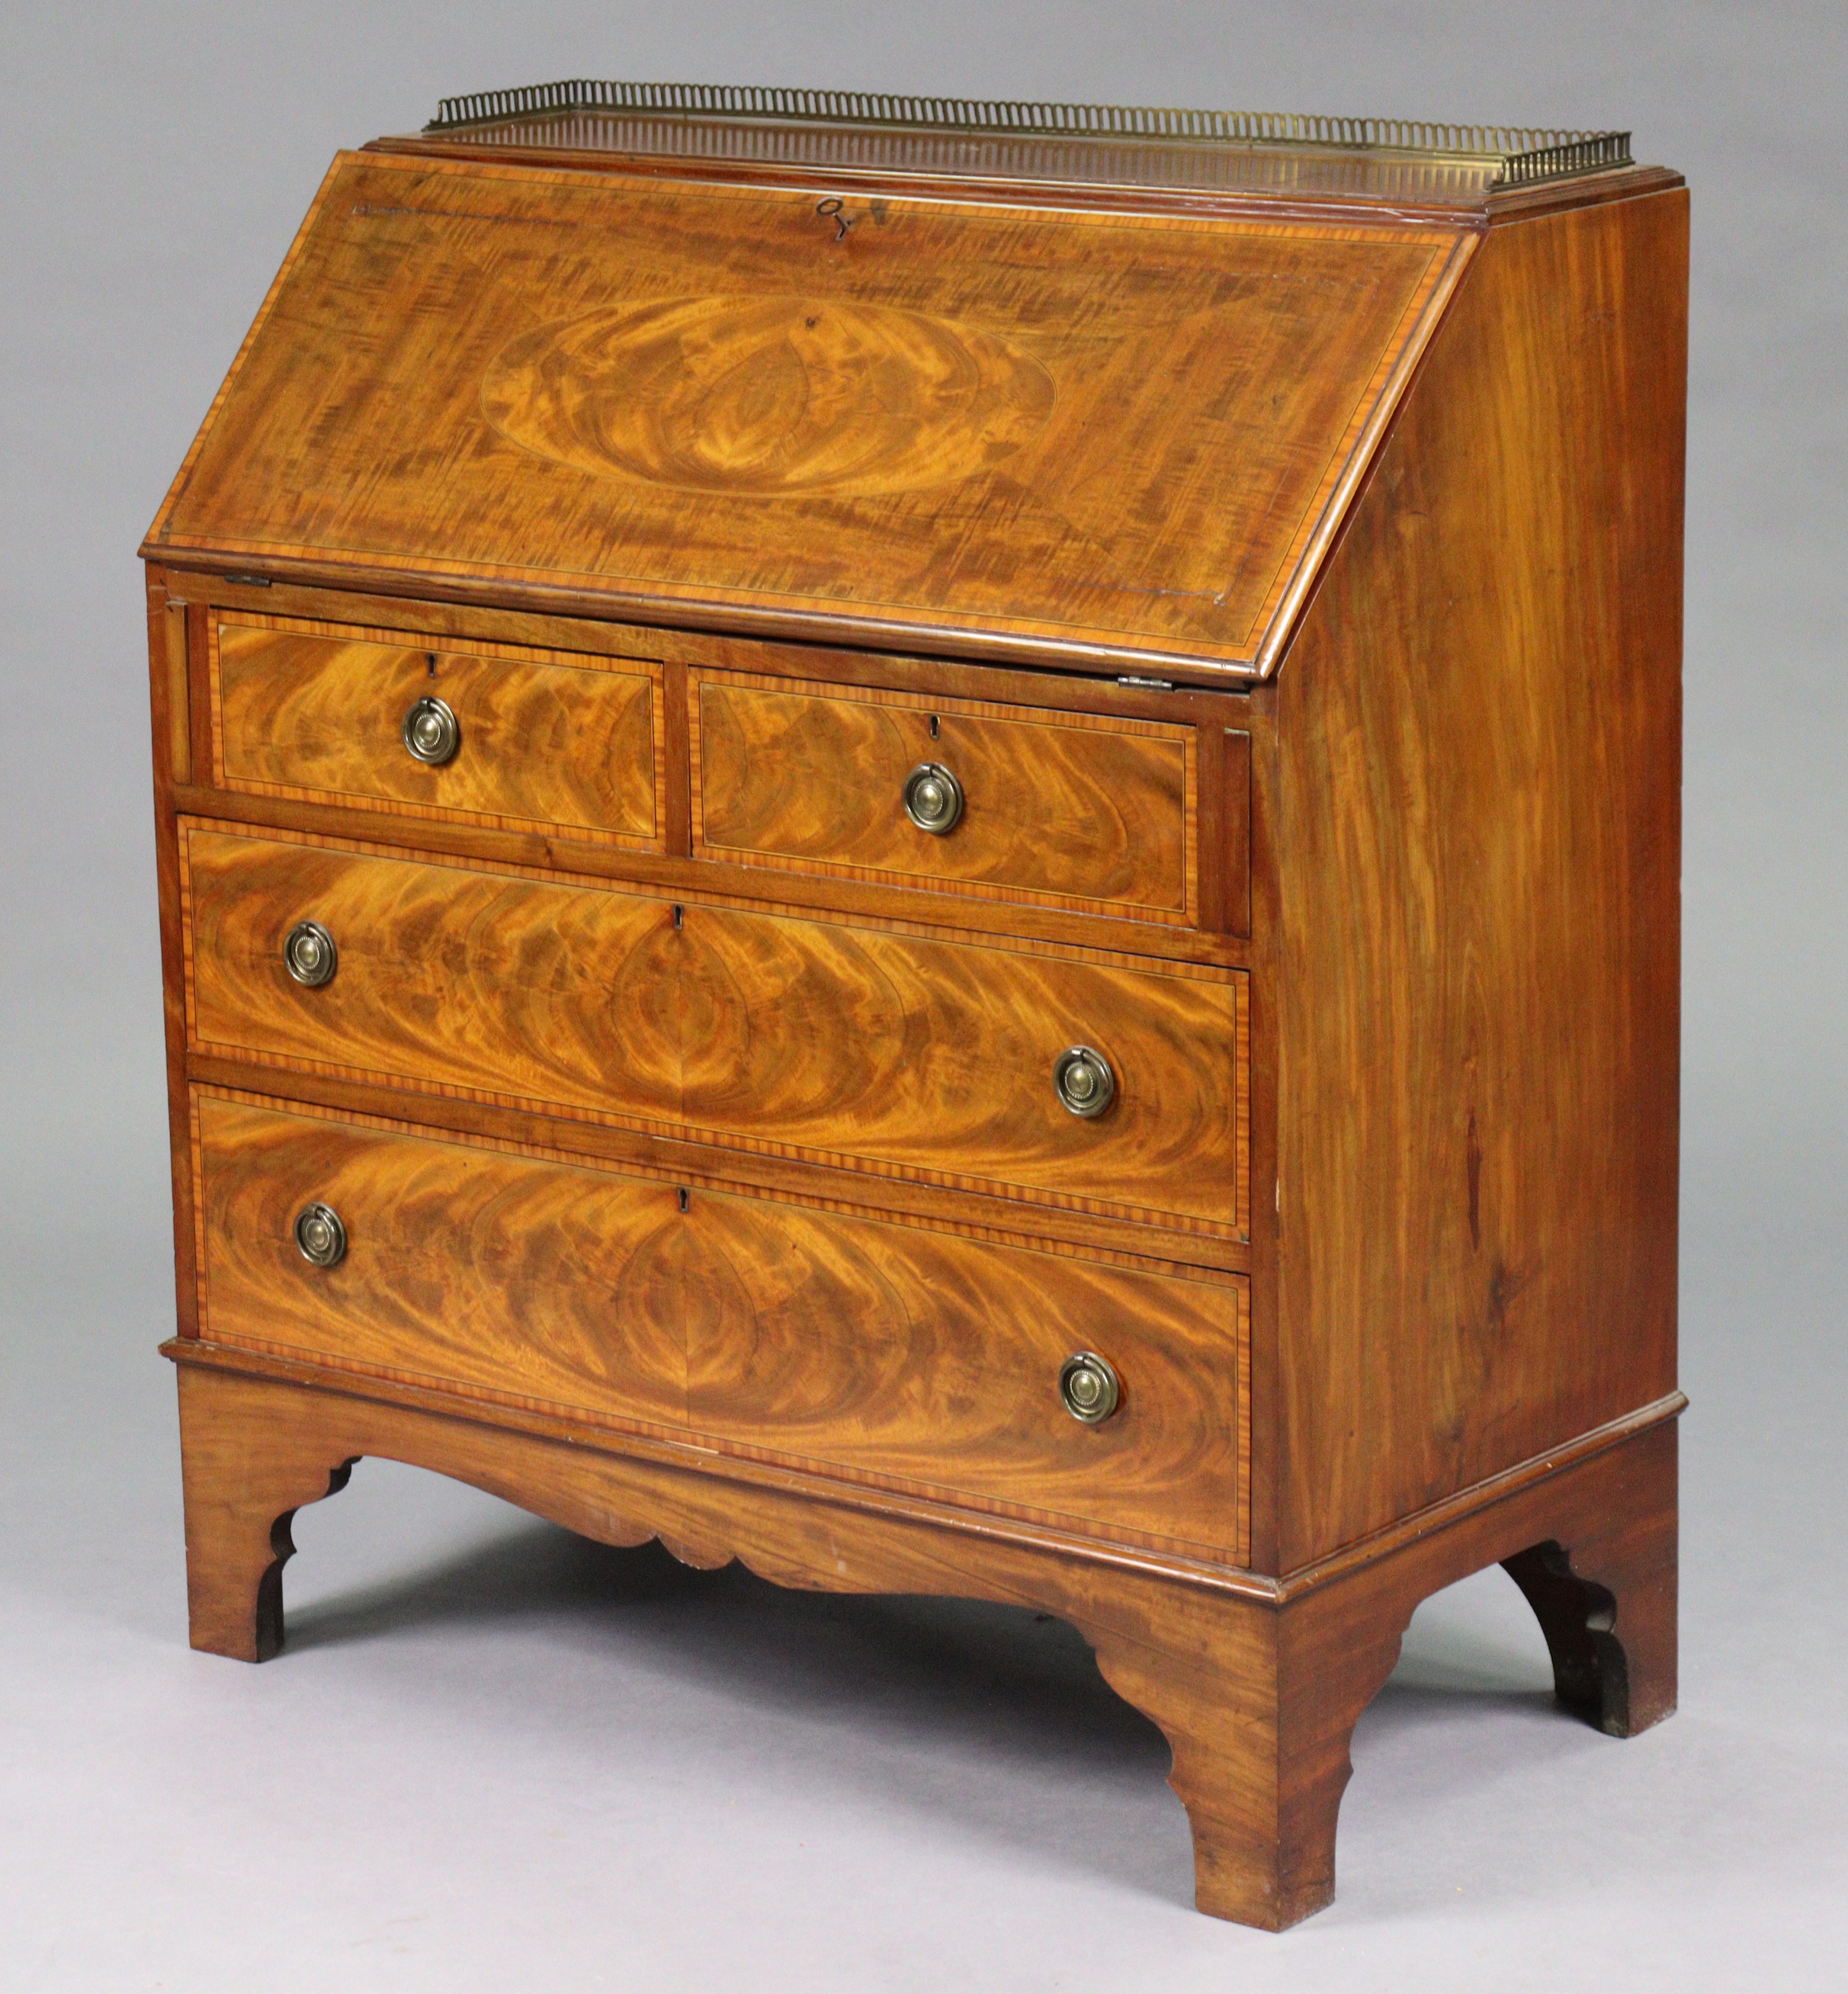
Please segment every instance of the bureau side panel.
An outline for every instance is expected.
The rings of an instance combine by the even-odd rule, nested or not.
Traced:
[[[1680,191],[1496,228],[1460,291],[1282,673],[1279,692],[1278,1225],[1279,1551],[1286,1571],[1674,1389],[1678,1146],[1679,743],[1687,204]]]

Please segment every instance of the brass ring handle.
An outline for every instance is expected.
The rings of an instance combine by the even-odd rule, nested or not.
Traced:
[[[317,921],[307,920],[298,923],[289,932],[283,944],[283,960],[290,977],[304,987],[317,988],[332,981],[337,968],[337,949],[331,932]]]
[[[432,767],[445,764],[456,755],[460,744],[460,725],[453,709],[443,700],[433,695],[418,698],[406,712],[401,731],[404,745],[414,759]]]
[[[347,1232],[337,1213],[327,1204],[317,1202],[306,1206],[296,1218],[293,1229],[295,1242],[304,1258],[317,1268],[327,1269],[336,1266],[344,1258],[347,1247]]]
[[[1056,1093],[1062,1105],[1080,1119],[1093,1119],[1104,1114],[1114,1099],[1117,1089],[1116,1077],[1108,1060],[1100,1053],[1087,1046],[1076,1046],[1063,1053],[1055,1063],[1053,1078]]]
[[[936,835],[946,835],[955,828],[963,814],[966,797],[959,780],[951,770],[939,762],[924,762],[911,770],[902,790],[903,806],[909,818],[918,828]]]
[[[1107,1360],[1092,1352],[1079,1352],[1068,1357],[1061,1368],[1059,1377],[1059,1397],[1073,1418],[1088,1425],[1100,1425],[1118,1409],[1121,1396],[1119,1379]]]

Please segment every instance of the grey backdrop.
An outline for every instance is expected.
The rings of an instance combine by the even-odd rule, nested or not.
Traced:
[[[18,1989],[1555,1989],[1600,1979],[1647,1989],[1840,1986],[1848,1957],[1848,1564],[1843,1552],[1845,538],[1841,5],[1028,5],[1028,0],[693,0],[675,6],[294,4],[9,9],[0,42],[0,1959]],[[336,146],[412,127],[443,94],[582,74],[1634,127],[1639,156],[1682,168],[1696,192],[1687,694],[1684,1680],[1679,1717],[1638,1742],[1617,1744],[1551,1708],[1538,1635],[1511,1588],[1492,1572],[1432,1602],[1415,1621],[1400,1673],[1360,1726],[1334,1909],[1282,1940],[1188,1910],[1189,1845],[1155,1732],[1103,1689],[1077,1639],[1030,1616],[924,1602],[779,1595],[736,1572],[588,1547],[486,1499],[404,1469],[368,1463],[338,1500],[303,1513],[291,1571],[292,1648],[252,1670],[186,1647],[173,1386],[154,1348],[171,1323],[162,1066],[139,567],[134,550]]]

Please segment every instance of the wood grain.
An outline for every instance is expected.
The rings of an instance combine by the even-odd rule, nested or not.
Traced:
[[[679,1201],[672,1186],[529,1161],[456,1143],[408,1139],[325,1119],[276,1112],[209,1096],[194,1098],[199,1145],[201,1332],[222,1343],[248,1342],[621,1418],[685,1425],[686,1384]],[[338,1212],[349,1235],[347,1256],[334,1268],[313,1267],[296,1247],[292,1229],[298,1212],[318,1201]]]
[[[1008,636],[1049,656],[1086,646],[1251,669],[1287,620],[1473,236],[1456,228],[1258,223],[898,198],[877,201],[844,238],[807,191],[607,176],[372,153],[337,160],[257,332],[152,529],[147,550],[330,564],[347,578],[440,574],[518,588],[587,590],[610,606],[745,610],[761,621],[820,618],[904,642],[922,632]]]
[[[1191,728],[861,688],[700,671],[693,674],[691,707],[696,855],[848,877],[877,877],[1013,898],[1065,901],[1090,910],[1176,921],[1194,918],[1198,902],[1195,832],[1198,784]],[[952,831],[939,837],[918,828],[905,814],[902,790],[910,771],[927,761],[950,767],[966,794],[963,816]]]
[[[776,1583],[818,1589],[973,1595],[1050,1612],[1072,1621],[1092,1643],[1105,1679],[1162,1728],[1174,1751],[1170,1782],[1187,1807],[1193,1832],[1196,1903],[1210,1913],[1276,1931],[1312,1913],[1333,1896],[1336,1826],[1354,1723],[1389,1673],[1419,1601],[1475,1571],[1549,1545],[1611,1599],[1611,1635],[1622,1662],[1630,1731],[1665,1716],[1675,1704],[1675,1427],[1669,1420],[1285,1602],[1251,1578],[845,1488],[626,1435],[597,1444],[537,1420],[496,1429],[431,1393],[385,1403],[354,1382],[194,1341],[166,1346],[180,1362],[190,1595],[194,1646],[254,1660],[274,1652],[282,1638],[281,1577],[293,1511],[343,1485],[351,1463],[368,1454],[411,1462],[460,1478],[603,1542],[635,1546],[655,1537],[686,1562],[712,1567],[736,1557]]]
[[[498,430],[535,454],[602,478],[617,473],[684,492],[778,497],[817,492],[855,497],[904,493],[964,480],[994,467],[1036,438],[1053,411],[1057,389],[1045,368],[1015,344],[993,332],[882,304],[819,297],[720,295],[618,303],[525,335],[501,351],[482,382],[482,410]]]
[[[1238,1352],[1242,1341],[1241,1286],[1167,1280],[1035,1254],[984,1247],[898,1226],[806,1215],[706,1194],[692,1198],[687,1228],[689,1417],[693,1428],[772,1451],[1030,1504],[1042,1511],[1181,1540],[1231,1562],[1240,1559]],[[1121,1409],[1099,1427],[1083,1427],[1063,1409],[1056,1380],[1066,1357],[1087,1348],[1104,1355],[1123,1381]]]
[[[1155,1231],[1145,1221],[1012,1199],[992,1191],[960,1190],[887,1173],[878,1174],[570,1115],[528,1105],[521,1108],[291,1069],[283,1082],[273,1064],[194,1050],[185,1060],[194,1086],[265,1106],[285,1094],[292,1106],[329,1108],[366,1123],[467,1142],[479,1139],[565,1162],[593,1161],[675,1185],[789,1197],[820,1208],[918,1222],[966,1236],[1179,1276],[1247,1273],[1252,1254],[1245,1240],[1195,1230]]]
[[[186,834],[193,1042],[361,1078],[376,1077],[660,1124],[746,1146],[765,1144],[823,1160],[888,1169],[1237,1231],[1240,1221],[1241,1062],[1237,979],[1121,967],[1111,960],[1046,956],[684,902],[680,907],[647,896],[193,827]],[[1118,1071],[1119,1098],[1105,1116],[1083,1122],[1061,1107],[1050,1084],[1053,1060],[1071,1043],[1095,1044]],[[340,974],[323,990],[302,991],[280,966],[281,940],[299,919],[327,925],[340,945]]]
[[[1674,1388],[1679,1009],[1679,663],[1687,207],[1673,193],[1507,226],[1491,233],[1436,343],[1278,684],[1280,924],[1272,999],[1279,1006],[1281,1567],[1286,1569]]]
[[[625,669],[598,660],[486,642],[423,644],[413,633],[221,612],[213,618],[210,660],[214,776],[220,784],[250,794],[312,800],[357,800],[396,814],[500,827],[554,825],[578,838],[661,849],[665,745],[660,667],[639,661]],[[458,716],[462,742],[450,762],[431,767],[408,753],[400,733],[406,710],[426,695],[442,698]]]
[[[201,1163],[201,1331],[215,1342],[299,1354],[385,1377],[461,1386],[506,1402],[695,1430],[776,1458],[875,1471],[891,1485],[974,1495],[1194,1546],[1234,1561],[1239,1550],[1237,1353],[1241,1333],[1240,1283],[1152,1275],[791,1204],[702,1191],[683,1201],[672,1185],[207,1095],[195,1097]],[[1124,1381],[1122,1410],[1096,1430],[1073,1421],[1057,1398],[1058,1366],[1078,1348],[1102,1348]],[[350,1246],[336,1268],[310,1267],[290,1236],[296,1212],[318,1200],[341,1214]]]
[[[433,858],[507,866],[648,887],[664,899],[699,901],[721,897],[797,914],[840,915],[871,924],[940,933],[949,927],[974,938],[1091,950],[1108,954],[1230,970],[1248,968],[1254,951],[1247,940],[1175,924],[1093,914],[1061,905],[966,893],[925,900],[917,888],[782,869],[744,869],[720,873],[711,862],[576,841],[559,832],[492,831],[453,821],[425,820],[413,833],[416,850]],[[191,785],[174,790],[174,807],[188,817],[402,850],[409,841],[402,817],[351,804],[299,803]]]

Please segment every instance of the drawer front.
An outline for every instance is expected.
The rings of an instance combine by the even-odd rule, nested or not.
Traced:
[[[200,1184],[202,1331],[216,1342],[255,1345],[605,1417],[679,1427],[738,1447],[1237,1552],[1241,1543],[1240,1410],[1244,1324],[1242,1282],[1180,1277],[776,1201],[694,1189],[683,1211],[676,1187],[530,1151],[409,1132],[392,1125],[200,1094],[194,1105]],[[1119,1410],[1094,1427],[1070,1417],[1058,1393],[1060,1365],[1080,1350],[1104,1355],[1121,1381]],[[294,1242],[295,1218],[310,1203],[333,1208],[345,1230],[345,1256],[332,1267],[311,1266]]]
[[[1195,920],[1196,775],[1192,728],[698,671],[691,678],[696,854],[703,857],[1184,923]],[[961,792],[961,811],[947,831],[919,827],[905,807],[907,778],[926,764],[947,769]]]
[[[705,904],[685,905],[508,869],[410,861],[278,833],[255,836],[189,822],[183,834],[190,1030],[195,1045],[621,1121],[862,1168],[1233,1232],[1242,1221],[1242,977],[1234,972],[1126,967],[1122,959],[1011,950]],[[1082,1043],[1100,1051],[1114,1069],[1117,1096],[1106,1113],[1085,1120],[1060,1105],[1052,1075],[1061,1053]],[[284,938],[303,920],[320,923],[337,946],[337,973],[320,988],[302,988],[283,968]]]
[[[223,786],[251,793],[352,804],[399,814],[508,828],[556,827],[589,840],[659,850],[665,800],[659,667],[646,663],[325,624],[221,612],[214,620],[211,660],[215,774]],[[440,701],[456,718],[460,739],[440,762],[421,759],[406,745],[406,718],[420,701]],[[447,750],[439,721],[433,752]]]
[[[193,1099],[202,1334],[215,1342],[257,1344],[354,1365],[645,1422],[682,1425],[686,1414],[686,1359],[676,1294],[678,1198],[673,1187],[530,1162],[522,1157],[197,1093]],[[295,1241],[297,1216],[318,1203],[335,1212],[347,1235],[345,1255],[332,1267],[311,1265]]]

